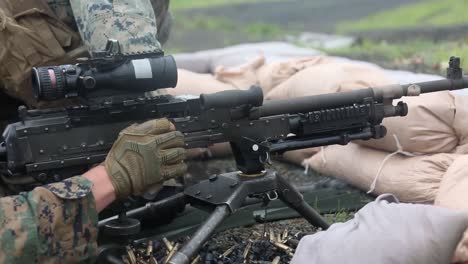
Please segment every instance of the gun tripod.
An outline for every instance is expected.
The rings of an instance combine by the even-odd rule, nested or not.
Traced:
[[[214,209],[212,214],[198,229],[186,245],[171,258],[169,263],[174,264],[181,264],[190,263],[190,260],[210,237],[223,220],[242,206],[245,199],[249,196],[257,196],[266,195],[270,198],[280,198],[286,205],[295,210],[313,225],[325,229],[329,226],[323,218],[308,204],[304,201],[303,197],[296,188],[279,175],[274,171],[267,171],[263,173],[255,175],[245,175],[237,173],[229,173],[213,176],[208,179],[187,188],[184,192],[186,200],[194,206],[210,209]]]
[[[193,206],[201,209],[214,211],[201,225],[184,247],[174,254],[168,263],[175,264],[181,264],[190,263],[190,260],[210,237],[225,218],[244,206],[247,197],[264,198],[268,201],[277,198],[281,200],[288,206],[296,211],[310,223],[315,226],[327,229],[329,225],[325,221],[311,206],[304,201],[302,194],[292,185],[274,171],[268,171],[253,175],[246,175],[236,172],[212,176],[208,179],[186,188],[183,192],[154,203],[148,204],[144,207],[132,210],[124,214],[100,222],[99,226],[104,228],[105,233],[121,236],[125,239],[139,233],[139,221],[132,218],[140,218],[145,215],[158,215],[163,208],[172,208],[189,203]],[[107,253],[112,253],[112,248],[104,249],[101,259],[109,258]]]

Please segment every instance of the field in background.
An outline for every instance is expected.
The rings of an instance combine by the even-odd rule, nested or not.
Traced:
[[[171,0],[171,9],[175,17],[175,22],[171,39],[166,47],[168,53],[184,52],[223,47],[240,43],[278,40],[283,41],[306,31],[313,32],[323,32],[358,36],[359,40],[354,46],[324,51],[330,54],[349,57],[374,62],[388,68],[405,69],[421,72],[444,73],[448,58],[452,55],[468,58],[468,22],[468,0],[352,0],[253,0]],[[463,59],[461,64],[468,69],[468,59]],[[317,48],[306,43],[300,45]]]
[[[400,68],[412,70],[417,72],[444,73],[449,56],[455,55],[462,57],[462,66],[468,69],[468,36],[463,33],[468,33],[468,0],[432,0],[419,3],[405,5],[394,9],[383,11],[355,21],[348,21],[337,24],[336,31],[343,34],[356,34],[362,37],[361,43],[350,47],[327,51],[330,53],[353,58],[373,61],[389,68]],[[403,40],[398,40],[398,34],[407,36]],[[393,36],[385,40],[386,31]],[[414,33],[414,39],[408,39],[407,35]],[[372,37],[378,35],[380,40],[373,40]],[[420,36],[419,32],[425,32],[424,36]]]
[[[176,10],[187,9],[206,7],[211,7],[223,5],[229,5],[243,3],[252,3],[261,1],[263,0],[172,0],[171,3],[171,10],[176,11]]]
[[[336,28],[337,32],[346,33],[358,32],[375,30],[398,29],[412,27],[428,27],[432,26],[436,27],[445,26],[463,25],[468,23],[468,0],[431,0],[413,4],[404,5],[395,9],[379,12],[358,20],[339,23]]]

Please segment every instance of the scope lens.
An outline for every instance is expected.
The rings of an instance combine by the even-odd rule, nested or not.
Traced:
[[[63,71],[61,66],[51,66],[47,67],[32,68],[32,81],[33,91],[34,95],[37,100],[44,100],[49,101],[54,100],[61,99],[65,97],[65,91],[66,85],[65,80],[65,75]]]

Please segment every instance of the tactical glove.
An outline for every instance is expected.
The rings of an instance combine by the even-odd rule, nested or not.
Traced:
[[[172,124],[166,119],[159,119],[145,122],[141,124],[135,124],[123,130],[114,144],[105,161],[105,166],[115,190],[118,199],[125,199],[129,194],[139,195],[143,194],[146,190],[155,188],[161,185],[164,181],[181,176],[186,172],[187,167],[183,160],[185,159],[184,138],[181,132],[175,131]]]

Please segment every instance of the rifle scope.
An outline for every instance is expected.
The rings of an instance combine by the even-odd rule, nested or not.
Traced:
[[[141,93],[148,92],[163,88],[172,88],[176,86],[177,82],[177,68],[175,60],[172,56],[161,56],[147,58],[128,60],[119,63],[102,65],[89,63],[83,63],[72,65],[49,66],[45,67],[33,68],[32,73],[32,77],[33,91],[37,100],[51,101],[65,98],[82,97],[86,98],[89,97],[109,96],[118,94]]]

